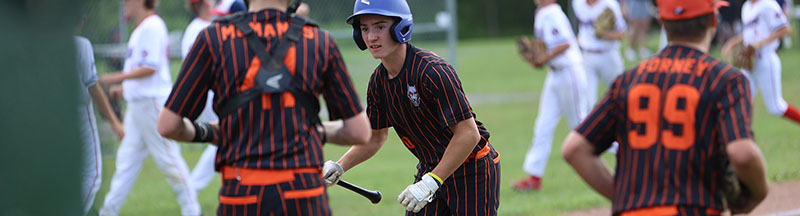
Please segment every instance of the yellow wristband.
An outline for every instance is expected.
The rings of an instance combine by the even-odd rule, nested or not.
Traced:
[[[429,175],[435,179],[440,185],[443,184],[443,180],[439,177],[433,173],[431,172],[429,172],[428,175]]]

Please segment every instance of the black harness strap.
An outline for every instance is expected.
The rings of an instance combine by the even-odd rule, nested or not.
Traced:
[[[249,25],[249,21],[244,15],[244,13],[238,13],[225,18],[232,22],[242,33],[247,38],[250,49],[258,56],[262,63],[256,76],[254,87],[231,98],[224,105],[220,116],[226,116],[234,112],[240,107],[258,97],[262,94],[269,93],[290,92],[294,96],[299,107],[309,108],[308,119],[314,125],[320,124],[320,120],[318,114],[320,107],[319,102],[311,92],[303,92],[293,86],[293,82],[302,81],[301,79],[293,79],[293,75],[283,63],[286,54],[292,43],[299,42],[303,26],[307,24],[314,25],[302,17],[291,14],[291,20],[287,31],[274,48],[267,54],[265,45]]]

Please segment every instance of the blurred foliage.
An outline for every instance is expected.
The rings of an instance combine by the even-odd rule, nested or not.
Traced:
[[[122,14],[121,8],[123,0],[86,0],[83,10],[87,18],[84,24],[84,27],[80,34],[94,43],[111,43],[115,42],[115,38],[120,36],[116,35]],[[194,16],[186,7],[186,0],[159,0],[156,8],[156,12],[165,22],[169,31],[183,31]],[[127,38],[136,25],[132,20],[131,22],[124,23],[126,27],[125,34],[122,34],[122,39]]]
[[[466,38],[506,37],[521,34],[525,34],[532,35],[536,7],[533,0],[459,0],[458,4],[459,38]],[[557,0],[561,7],[565,10],[569,8],[569,0]]]
[[[533,0],[458,0],[458,20],[459,38],[505,37],[521,34],[532,34],[534,19],[535,5]],[[112,43],[115,32],[120,23],[122,0],[86,0],[85,13],[89,17],[81,34],[95,43]],[[352,13],[352,1],[303,0],[312,6],[311,17],[322,26],[328,29],[335,29],[348,26],[344,21],[348,15]],[[166,23],[169,31],[182,31],[195,16],[186,9],[186,0],[160,0],[156,10]],[[444,10],[445,0],[431,1],[423,1],[409,0],[416,22],[431,22],[438,11]],[[125,39],[137,24],[129,21],[126,25],[126,33],[121,36]],[[569,0],[558,0],[563,9],[568,9]]]

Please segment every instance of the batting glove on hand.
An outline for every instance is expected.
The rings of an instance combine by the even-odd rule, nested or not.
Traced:
[[[323,178],[325,182],[326,186],[330,186],[336,184],[340,179],[344,171],[340,164],[337,163],[329,160],[325,162],[322,171]]]
[[[421,180],[413,184],[408,186],[398,197],[398,202],[405,206],[407,211],[416,213],[420,211],[423,207],[433,200],[433,196],[440,186],[442,181],[439,177],[434,174],[429,172],[424,175]]]

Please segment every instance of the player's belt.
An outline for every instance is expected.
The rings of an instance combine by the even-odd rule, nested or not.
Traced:
[[[491,152],[491,148],[488,142],[487,142],[485,146],[480,150],[478,152],[474,152],[470,154],[467,158],[465,162],[475,159],[475,160],[483,158]],[[494,162],[497,163],[499,160],[499,153],[498,156],[494,158]]]
[[[679,211],[679,206],[655,206],[651,207],[642,208],[623,212],[618,216],[640,216],[663,215],[678,215]],[[714,209],[708,208],[710,209],[706,209],[706,214],[711,215],[716,215],[721,214],[721,210]]]
[[[295,174],[304,173],[320,173],[319,168],[307,168],[285,169],[259,169],[224,166],[220,171],[223,180],[237,179],[241,185],[268,185],[291,181],[295,180]]]

